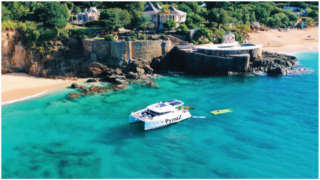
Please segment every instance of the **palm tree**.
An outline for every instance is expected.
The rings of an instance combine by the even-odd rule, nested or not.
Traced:
[[[147,15],[142,15],[138,17],[137,16],[136,26],[137,28],[141,28],[144,29],[144,33],[145,33],[145,29],[148,28],[153,28],[155,26],[153,22],[152,21],[151,17]]]
[[[313,21],[315,20],[311,18],[308,18],[305,22],[306,25],[308,25],[308,27],[312,28],[313,27],[317,24]]]

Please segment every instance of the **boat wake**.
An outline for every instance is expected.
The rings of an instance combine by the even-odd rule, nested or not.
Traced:
[[[42,95],[49,91],[50,90],[46,90],[46,91],[30,96],[27,96],[19,99],[8,101],[1,103],[1,106],[12,104],[14,103],[23,101],[31,99]]]

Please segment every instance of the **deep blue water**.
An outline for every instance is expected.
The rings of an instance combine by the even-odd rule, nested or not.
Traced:
[[[67,99],[67,94],[77,90],[67,89],[39,98],[2,107],[2,178],[318,178],[318,52],[305,52],[297,54],[301,66],[312,68],[314,72],[279,77],[259,76],[240,76],[210,77],[189,75],[177,77],[162,77],[156,80],[158,87],[145,87],[132,83],[126,90],[84,97],[74,100]],[[152,103],[170,99],[177,99],[197,108],[191,111],[193,116],[206,116],[205,119],[189,119],[171,126],[144,132],[142,123],[128,124],[128,117],[131,111],[140,109]],[[234,109],[232,113],[213,115],[209,111],[228,108]]]

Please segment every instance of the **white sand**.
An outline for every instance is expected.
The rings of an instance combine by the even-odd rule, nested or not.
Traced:
[[[319,37],[319,31],[318,27],[316,27],[309,29],[311,28],[300,30],[291,30],[287,32],[283,32],[275,31],[272,32],[268,31],[269,32],[263,31],[259,31],[256,33],[249,33],[249,37],[250,37],[249,43],[259,44],[263,44],[263,47],[277,47],[290,46],[296,44],[303,44],[318,43]],[[307,37],[310,36],[315,40],[311,40]],[[280,37],[277,36],[282,36]]]
[[[34,95],[43,95],[43,94],[52,90],[58,87],[65,87],[70,85],[75,82],[82,82],[86,80],[87,79],[78,79],[77,81],[71,80],[57,80],[45,78],[34,77],[24,73],[8,73],[10,74],[5,74],[1,75],[1,100],[2,104],[6,104],[6,102],[14,102],[20,100],[21,100],[27,97],[32,98],[36,96]]]

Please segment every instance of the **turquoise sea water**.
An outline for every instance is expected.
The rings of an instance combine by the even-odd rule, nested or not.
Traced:
[[[138,84],[131,84],[126,90],[85,97],[70,101],[66,95],[77,90],[67,89],[39,98],[2,107],[2,178],[318,178],[318,52],[306,52],[297,54],[301,66],[311,68],[315,72],[278,77],[258,76],[222,76],[210,77],[190,75],[175,77],[162,77],[156,80],[159,87],[143,87]],[[186,105],[196,106],[191,112],[193,116],[206,116],[205,119],[189,119],[167,127],[149,131],[143,131],[143,123],[128,124],[128,117],[131,111],[140,109],[155,102],[171,99],[178,99],[184,101]],[[234,112],[213,116],[209,111],[230,108]]]

